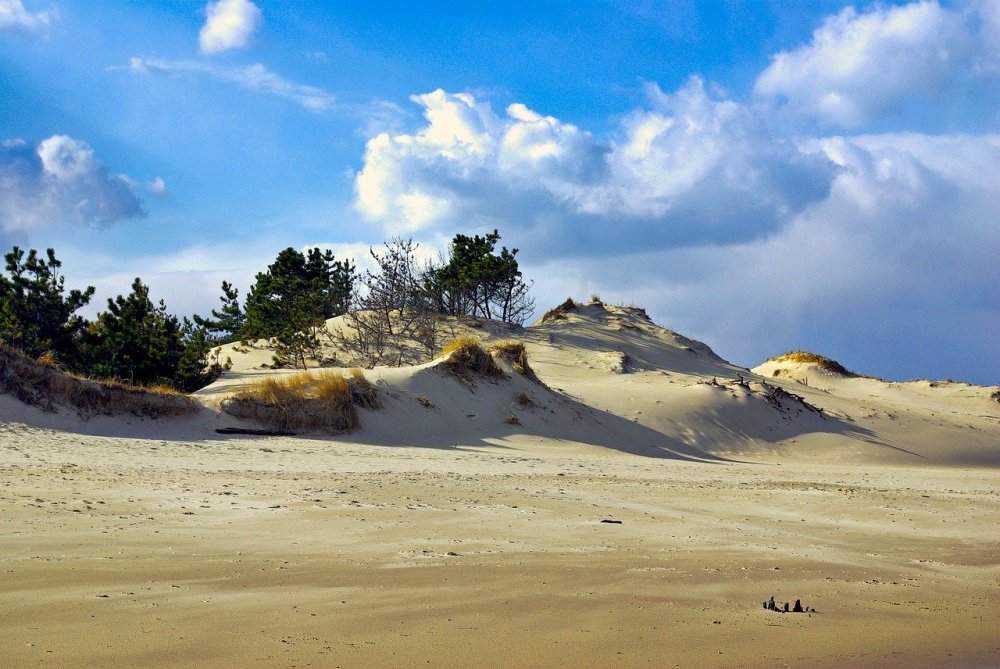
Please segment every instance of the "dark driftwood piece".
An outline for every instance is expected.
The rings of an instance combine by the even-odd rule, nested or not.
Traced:
[[[258,429],[230,427],[218,428],[214,432],[221,434],[237,434],[261,436],[296,436],[295,432],[287,430],[275,429]]]
[[[773,596],[768,600],[763,602],[763,608],[766,610],[782,613],[786,613],[790,612],[795,613],[810,613],[815,612],[815,609],[811,609],[807,607],[803,607],[800,599],[796,599],[795,602],[794,607],[790,609],[790,604],[786,601],[782,607],[777,605]]]

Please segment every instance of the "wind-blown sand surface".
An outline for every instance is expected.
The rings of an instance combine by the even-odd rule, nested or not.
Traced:
[[[545,667],[783,666],[1000,667],[1000,407],[988,389],[962,384],[888,383],[868,378],[832,376],[810,365],[770,362],[750,372],[724,362],[703,345],[652,325],[632,311],[590,306],[525,331],[501,334],[527,341],[531,364],[549,389],[518,376],[469,388],[430,366],[367,372],[383,391],[384,409],[361,412],[363,429],[341,436],[257,437],[216,435],[214,427],[242,423],[209,409],[185,420],[146,421],[45,414],[0,395],[0,666],[516,666]],[[200,396],[209,408],[244,379],[264,373],[245,361]],[[772,594],[779,603],[799,599],[813,614],[778,614],[761,608]],[[775,385],[804,398],[767,402]],[[533,400],[527,407],[512,400],[521,391]]]

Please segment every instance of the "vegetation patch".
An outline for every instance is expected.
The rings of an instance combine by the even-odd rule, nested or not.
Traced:
[[[281,378],[269,377],[244,387],[232,397],[222,402],[221,408],[225,412],[236,417],[254,420],[262,424],[282,429],[323,430],[333,432],[349,431],[361,426],[356,407],[377,408],[382,406],[377,390],[364,376],[362,370],[352,370],[347,376],[337,372],[328,371],[316,373],[304,372]]]
[[[526,349],[524,343],[519,341],[512,341],[508,340],[495,343],[489,347],[489,352],[493,355],[502,359],[509,363],[514,371],[519,374],[532,381],[541,385],[542,383],[529,364]]]
[[[473,383],[476,376],[491,379],[503,378],[507,375],[497,364],[492,355],[484,349],[478,339],[471,336],[464,335],[458,337],[443,347],[441,357],[444,358],[440,366],[449,373],[468,383]]]
[[[567,314],[577,311],[578,306],[571,298],[567,298],[567,300],[545,313],[541,319],[541,323],[545,323],[551,321],[564,320],[567,318]]]
[[[793,351],[770,359],[769,362],[782,362],[811,363],[816,365],[826,372],[837,375],[848,377],[857,377],[857,374],[848,370],[835,360],[816,354],[804,351]]]
[[[45,362],[33,360],[5,347],[0,347],[0,393],[9,394],[24,403],[49,412],[56,412],[60,406],[68,408],[85,418],[99,415],[112,416],[129,415],[146,418],[156,418],[186,415],[196,413],[200,407],[192,398],[166,386],[137,387],[113,381],[96,381],[62,371],[52,361],[51,355]]]

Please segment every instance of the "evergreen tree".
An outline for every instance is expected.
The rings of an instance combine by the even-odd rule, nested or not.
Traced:
[[[353,289],[355,269],[351,261],[337,261],[329,250],[323,252],[316,248],[310,249],[307,256],[289,247],[280,252],[266,272],[258,273],[246,300],[245,311],[244,335],[248,338],[278,337],[290,330],[301,331],[321,321],[346,313]]]
[[[221,309],[212,309],[211,314],[212,318],[207,319],[197,315],[193,316],[194,324],[214,334],[217,343],[227,343],[244,339],[244,332],[246,319],[245,314],[239,302],[239,290],[224,280],[222,284]]]
[[[533,312],[534,302],[528,294],[531,285],[524,282],[516,258],[519,249],[508,250],[505,246],[495,255],[495,247],[500,238],[497,230],[484,236],[456,235],[451,244],[447,261],[440,266],[427,268],[423,280],[423,292],[436,310],[449,315],[467,315],[499,320],[520,325]]]
[[[0,341],[33,358],[50,351],[65,363],[76,357],[76,340],[86,322],[74,313],[88,303],[96,290],[92,286],[82,290],[73,289],[66,294],[64,278],[58,273],[62,263],[56,259],[53,249],[47,249],[44,259],[33,249],[26,253],[16,246],[5,256],[7,276],[0,274]]]
[[[310,249],[305,255],[289,247],[280,252],[266,272],[258,273],[246,301],[243,331],[244,339],[273,338],[276,350],[275,363],[279,365],[291,364],[305,368],[307,359],[316,357],[321,350],[320,339],[327,319],[346,313],[350,303],[355,277],[355,266],[349,261],[337,261],[330,250]]]
[[[97,377],[115,379],[137,385],[160,384],[173,385],[176,371],[184,350],[181,325],[176,316],[168,314],[162,299],[157,306],[150,300],[148,287],[137,277],[132,284],[132,291],[126,298],[120,295],[108,301],[108,310],[100,314],[97,321],[89,328],[87,372]]]
[[[211,352],[217,343],[206,328],[184,317],[182,322],[180,338],[182,345],[182,352],[171,378],[171,385],[181,391],[192,392],[209,384],[219,377],[224,369],[228,369],[231,361],[225,365]]]

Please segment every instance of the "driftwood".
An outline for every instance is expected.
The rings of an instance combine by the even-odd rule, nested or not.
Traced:
[[[236,434],[262,436],[296,436],[295,432],[289,430],[275,429],[259,429],[232,427],[218,428],[214,432],[221,434]]]
[[[790,608],[790,604],[786,602],[781,606],[779,608],[773,596],[767,601],[763,602],[763,608],[769,611],[772,611],[780,613],[812,613],[816,612],[814,608],[803,607],[800,599],[796,599],[794,606]]]

